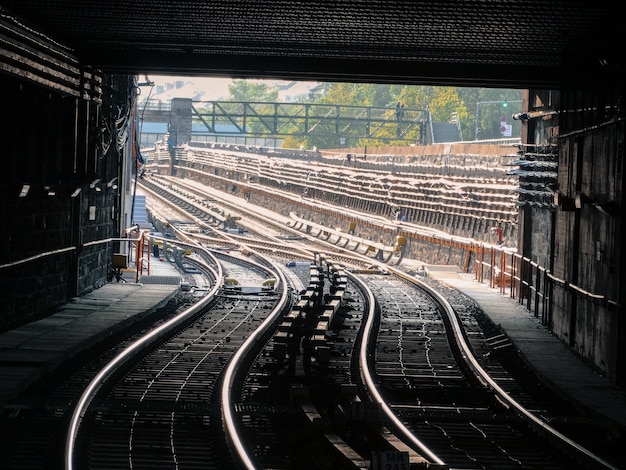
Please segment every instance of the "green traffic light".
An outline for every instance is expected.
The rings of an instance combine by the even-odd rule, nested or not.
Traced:
[[[503,107],[506,108],[508,105],[507,101],[504,101],[503,103]]]

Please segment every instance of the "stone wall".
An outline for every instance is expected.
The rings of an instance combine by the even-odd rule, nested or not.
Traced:
[[[0,74],[0,85],[5,89],[6,109],[15,110],[13,115],[2,113],[0,123],[3,133],[3,159],[6,169],[0,176],[0,216],[4,222],[0,229],[0,318],[0,332],[43,317],[70,298],[97,288],[105,282],[111,262],[111,243],[92,243],[119,235],[119,196],[116,185],[106,184],[118,176],[126,146],[118,146],[119,112],[131,103],[131,76],[105,76],[99,84],[102,88],[102,101],[81,96],[66,96],[55,90],[32,84],[27,80]]]
[[[23,264],[19,266],[3,268],[0,273],[0,330],[35,319],[50,313],[53,307],[66,298],[69,279],[68,269],[72,253],[65,253]],[[71,238],[71,226],[68,222],[70,208],[66,201],[51,197],[16,198],[14,194],[10,201],[14,204],[0,204],[0,217],[7,222],[2,230],[5,242],[0,249],[2,263],[21,257],[33,256],[39,253],[65,246]]]
[[[185,151],[176,151],[176,175],[181,177],[180,168],[188,167],[202,173],[226,180],[236,189],[252,183],[250,194],[265,188],[270,192],[285,191],[308,199],[393,219],[397,217],[410,223],[442,231],[449,235],[496,243],[493,228],[502,228],[505,246],[514,247],[517,242],[518,210],[516,204],[517,179],[506,175],[507,167],[502,162],[511,161],[511,155],[502,156],[503,148],[490,145],[488,155],[454,156],[455,160],[472,159],[471,166],[456,165],[445,170],[445,163],[438,154],[417,163],[407,162],[400,157],[391,169],[386,162],[369,162],[370,168],[356,167],[357,163],[331,159],[307,160],[310,154],[306,153],[300,159],[293,156],[286,158],[252,151],[247,152],[231,149],[202,149],[194,146]],[[151,161],[162,161],[158,154],[150,157]],[[290,204],[298,206],[297,200]]]
[[[460,165],[448,175],[433,174],[430,167],[441,168],[440,156],[425,157],[421,164],[403,162],[399,171],[387,171],[383,168],[387,163],[368,162],[374,169],[354,169],[351,163],[323,159],[315,161],[314,167],[306,158],[291,157],[284,159],[235,151],[226,153],[209,150],[199,150],[194,146],[186,151],[176,151],[176,176],[193,179],[226,192],[242,196],[244,191],[250,202],[288,216],[290,212],[296,212],[302,217],[324,225],[348,228],[348,217],[331,215],[326,211],[318,211],[315,200],[339,208],[348,208],[393,219],[385,194],[377,195],[369,186],[378,178],[396,178],[396,186],[400,185],[401,181],[420,182],[415,192],[403,192],[396,187],[394,200],[408,222],[442,231],[452,236],[490,243],[498,242],[492,230],[499,222],[506,245],[516,245],[517,213],[513,194],[508,193],[516,186],[510,181],[504,184],[506,167],[493,164],[492,155],[485,157],[486,163],[481,167],[479,157],[472,156],[473,176],[465,178],[463,169]],[[466,267],[467,249],[449,245],[434,244],[410,238],[405,248],[405,256],[434,264],[449,264]],[[365,239],[392,245],[398,233],[361,224],[357,226],[355,234]],[[473,195],[457,189],[470,180],[474,181],[474,190],[489,192],[491,186],[501,185],[505,188],[491,196],[468,201]],[[342,172],[357,171],[360,179],[352,191],[348,186],[355,184],[342,181]],[[315,183],[311,182],[310,172],[317,172],[321,175]],[[510,159],[510,155],[499,148],[501,160]],[[281,192],[294,194],[289,200],[277,196]],[[163,161],[159,154],[150,156],[151,161]],[[455,156],[456,161],[463,161],[463,156]],[[406,203],[398,199],[404,193]],[[466,209],[452,209],[455,205]],[[447,185],[455,188],[448,192]],[[509,212],[497,215],[502,210]],[[306,193],[304,200],[299,196]],[[422,197],[420,191],[426,191]]]
[[[582,292],[573,290],[557,283],[553,292],[553,306],[552,326],[554,333],[561,338],[582,357],[614,379],[619,361],[618,351],[623,339],[624,326],[621,320],[619,304],[623,305],[624,295],[620,281],[623,271],[622,225],[621,221],[623,197],[623,180],[624,131],[623,122],[614,123],[564,138],[561,144],[559,174],[560,205],[555,215],[554,275],[578,287]],[[585,292],[604,297],[597,299],[587,296]]]

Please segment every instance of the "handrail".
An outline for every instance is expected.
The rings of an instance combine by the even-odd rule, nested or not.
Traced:
[[[75,245],[44,252],[25,258],[5,263],[0,265],[0,270],[25,265],[31,262],[40,260],[60,254],[75,253],[81,248],[89,247],[117,242],[121,242],[136,243],[136,277],[135,282],[138,282],[140,274],[143,274],[143,265],[147,262],[147,273],[150,274],[150,238],[147,230],[140,230],[137,225],[125,230],[126,237],[112,237],[86,242],[80,245]],[[147,242],[148,251],[147,258],[142,256]],[[139,232],[137,238],[130,237],[135,231]]]
[[[0,269],[3,269],[17,266],[48,257],[77,250],[79,247],[75,245],[44,252],[25,258],[2,264],[0,264]],[[86,247],[118,241],[128,242],[137,241],[133,239],[125,237],[108,237],[110,238],[101,239],[83,243],[81,246]],[[126,233],[130,233],[130,229],[127,229]]]
[[[551,274],[552,273],[547,272],[548,278],[558,284],[567,289],[570,289],[585,297],[595,300],[599,300],[603,301],[612,302],[606,296],[599,294],[594,294],[564,280],[558,278]]]
[[[139,282],[138,281],[140,277],[143,273],[144,262],[147,263],[147,274],[150,275],[150,257],[151,253],[150,242],[150,237],[146,236],[149,231],[141,230],[139,236],[136,240],[136,278],[135,282]],[[147,247],[147,258],[143,256],[146,251],[146,245]]]
[[[73,251],[78,248],[75,246],[68,247],[59,249],[45,252],[22,259],[0,265],[0,269],[2,269],[16,266],[40,259],[50,256],[64,253]]]
[[[526,303],[527,310],[534,310],[534,316],[538,318],[541,313],[542,324],[546,325],[548,321],[547,313],[550,306],[550,295],[552,287],[556,285],[565,290],[573,293],[590,302],[598,302],[613,308],[620,308],[619,302],[609,298],[605,295],[591,292],[566,280],[556,277],[546,268],[529,258],[497,246],[486,247],[481,245],[476,249],[475,270],[475,278],[479,283],[489,282],[489,287],[499,287],[501,293],[506,295],[507,289],[511,298],[518,298],[520,304]],[[487,250],[489,251],[489,259],[484,255]]]

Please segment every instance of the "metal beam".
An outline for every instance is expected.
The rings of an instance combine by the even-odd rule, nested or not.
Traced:
[[[429,119],[429,111],[412,108],[402,108],[402,115],[397,115],[396,108],[307,103],[262,102],[200,101],[193,101],[192,106],[192,119],[205,127],[207,134],[214,135],[282,136],[292,135],[297,136],[330,136],[350,138],[362,138],[392,141],[407,141],[424,143],[423,131]],[[150,121],[169,121],[169,108],[163,106],[161,101],[154,100],[146,102],[145,111]]]

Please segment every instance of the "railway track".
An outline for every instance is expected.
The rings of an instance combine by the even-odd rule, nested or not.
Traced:
[[[580,422],[582,427],[587,426],[571,407],[554,407],[554,402],[530,395],[494,357],[493,350],[475,317],[466,314],[472,310],[470,302],[462,302],[455,308],[442,306],[440,299],[426,300],[429,295],[412,283],[390,276],[369,276],[368,284],[373,284],[374,296],[381,311],[377,323],[380,329],[376,339],[374,378],[384,406],[412,436],[427,436],[428,445],[415,438],[414,449],[435,463],[463,468],[569,468],[572,464],[598,468],[613,468],[610,464],[547,423],[569,422],[568,431],[572,431],[571,422]],[[353,367],[351,376],[346,378],[346,361],[340,361],[334,372],[340,378],[331,380],[336,388],[365,385],[354,378],[356,371],[366,369],[365,365],[351,360]],[[338,358],[353,357],[355,352],[345,344],[354,344],[356,336],[347,340],[339,334],[332,338],[330,355]],[[366,394],[376,402],[377,392],[372,396],[371,390]],[[357,304],[363,301],[367,294],[361,293]],[[478,354],[481,363],[474,358],[474,349]],[[404,436],[405,442],[411,443],[412,438]],[[351,253],[347,259],[355,261]],[[584,434],[575,430],[574,435]],[[460,442],[469,443],[466,448]],[[374,279],[383,279],[382,284]]]
[[[46,462],[65,460],[66,468],[248,468],[303,469],[370,468],[376,459],[393,458],[403,465],[408,458],[411,468],[617,468],[587,449],[589,424],[568,407],[557,407],[520,380],[521,375],[501,363],[490,341],[496,336],[469,300],[431,281],[422,284],[393,267],[383,272],[366,268],[372,261],[302,237],[288,241],[290,230],[256,218],[257,233],[229,234],[207,222],[202,208],[189,218],[206,233],[189,233],[172,225],[183,246],[213,245],[213,263],[205,268],[212,274],[214,288],[198,306],[192,299],[155,325],[122,342],[57,387],[45,418],[33,422],[59,429],[69,422],[64,452],[59,451],[60,438],[47,443]],[[309,336],[302,336],[297,348],[280,355],[277,339],[287,318],[306,304],[315,322]],[[261,285],[270,278],[281,288],[281,295],[258,291],[244,293],[244,287]],[[220,281],[230,277],[249,281],[227,289]],[[191,202],[179,191],[178,210]],[[330,307],[334,318],[319,328]],[[566,431],[579,438],[583,445],[565,436]],[[34,462],[21,468],[47,468]],[[28,442],[37,446],[36,432]],[[323,246],[332,254],[318,255]],[[309,289],[318,289],[314,302]]]
[[[110,336],[107,340],[77,356],[46,378],[44,382],[28,389],[21,397],[16,399],[10,410],[4,410],[7,414],[3,423],[11,433],[3,444],[1,453],[3,468],[19,470],[35,470],[55,468],[63,468],[65,459],[65,444],[69,417],[82,393],[109,362],[143,336],[169,322],[183,311],[197,303],[199,294],[194,291],[181,292],[165,306],[121,333]],[[206,284],[214,283],[215,278],[206,272]],[[183,275],[192,284],[193,278]],[[9,448],[5,443],[12,443]]]
[[[567,468],[570,464],[562,457],[554,456],[551,448],[528,432],[526,424],[486,388],[465,363],[457,358],[460,353],[452,349],[443,309],[424,291],[392,277],[386,277],[368,282],[373,289],[381,309],[379,332],[377,337],[375,369],[381,395],[393,411],[422,442],[451,468]],[[497,373],[503,381],[506,372],[493,361],[489,364],[491,373]],[[469,335],[480,335],[476,330]]]
[[[193,235],[196,239],[204,239],[196,232],[211,232],[214,236],[205,236],[204,241],[227,247],[240,245],[251,246],[271,256],[275,251],[290,251],[288,258],[293,260],[312,259],[311,251],[322,251],[332,256],[335,261],[340,261],[353,266],[368,267],[374,263],[379,264],[373,257],[360,256],[352,251],[347,246],[339,247],[334,244],[309,235],[291,226],[293,219],[266,211],[258,212],[254,206],[247,207],[239,198],[233,200],[230,196],[216,191],[204,192],[201,184],[169,177],[153,177],[140,179],[142,189],[153,196],[157,203],[153,207],[157,217],[170,226],[181,236]],[[227,219],[234,219],[242,229],[241,233],[233,233],[225,228],[229,225]],[[161,215],[161,211],[175,211],[167,215]],[[183,219],[171,222],[171,217]]]
[[[283,309],[288,299],[286,286],[278,292],[255,289],[252,293],[244,291],[245,287],[224,289],[218,284],[206,299],[191,307],[166,324],[138,340],[111,361],[93,380],[82,395],[72,417],[68,439],[66,468],[112,469],[117,468],[146,468],[165,465],[174,468],[222,468],[231,458],[223,433],[221,396],[219,390],[230,361],[260,329],[259,325]],[[249,262],[228,262],[221,259],[220,264],[225,272],[216,278],[239,275],[247,285],[262,285],[263,281],[276,276],[271,270]]]

